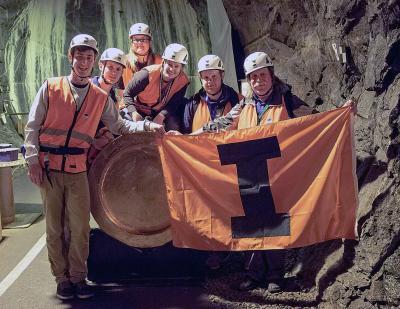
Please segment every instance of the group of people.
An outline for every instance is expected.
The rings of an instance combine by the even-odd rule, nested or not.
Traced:
[[[76,296],[82,299],[91,297],[94,293],[86,282],[89,236],[90,198],[87,174],[88,167],[97,155],[115,136],[138,131],[154,131],[163,134],[197,134],[263,125],[295,117],[298,110],[307,110],[307,106],[290,93],[290,88],[274,75],[273,63],[265,52],[256,52],[249,55],[244,62],[245,73],[252,91],[251,97],[246,98],[223,82],[224,68],[222,60],[216,55],[207,55],[198,60],[198,70],[202,88],[189,99],[184,98],[189,81],[183,67],[188,63],[188,51],[183,45],[175,43],[168,45],[161,56],[153,53],[151,46],[152,35],[147,24],[137,23],[130,28],[131,49],[127,55],[120,49],[108,48],[100,56],[99,64],[100,76],[92,76],[98,50],[97,40],[87,34],[79,34],[72,39],[68,51],[71,70],[68,76],[50,78],[43,83],[33,101],[25,131],[26,159],[28,166],[28,176],[33,183],[40,187],[46,220],[47,247],[51,269],[57,284],[56,297],[65,300]],[[281,290],[284,271],[284,256],[281,250],[253,251],[249,256],[248,278],[238,286],[240,290],[250,290],[267,280],[269,292],[277,292]]]

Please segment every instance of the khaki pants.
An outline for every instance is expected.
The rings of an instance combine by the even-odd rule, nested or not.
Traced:
[[[50,171],[49,175],[52,184],[50,184],[45,173],[43,184],[41,190],[46,220],[47,246],[49,259],[52,273],[55,277],[57,283],[63,282],[69,280],[74,283],[84,280],[87,274],[87,270],[86,261],[88,257],[89,249],[89,236],[90,228],[89,224],[90,216],[90,196],[87,176],[86,172],[76,174],[72,174]]]

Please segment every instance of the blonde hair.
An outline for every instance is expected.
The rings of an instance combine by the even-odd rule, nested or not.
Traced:
[[[130,49],[129,53],[127,55],[127,67],[131,68],[132,70],[137,71],[136,63],[138,59],[137,55]],[[150,46],[147,56],[147,61],[148,65],[149,65],[153,64],[155,59],[154,54],[151,47]]]

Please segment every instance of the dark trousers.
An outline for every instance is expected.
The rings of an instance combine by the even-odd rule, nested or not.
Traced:
[[[281,249],[273,250],[250,251],[246,253],[246,262],[247,276],[254,280],[258,281],[258,282],[283,279],[285,272],[285,250]]]

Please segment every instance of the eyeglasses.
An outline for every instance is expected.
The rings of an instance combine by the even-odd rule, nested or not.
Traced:
[[[134,43],[145,43],[151,40],[148,39],[146,38],[144,39],[133,39],[131,40],[133,44]]]

